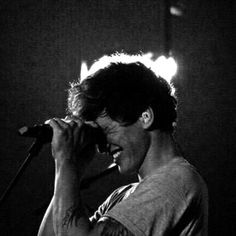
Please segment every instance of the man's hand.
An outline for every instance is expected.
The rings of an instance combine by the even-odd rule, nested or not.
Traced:
[[[79,124],[74,121],[70,121],[66,122],[66,120],[64,120],[57,118],[56,118],[49,120],[49,124],[53,129],[53,137],[51,145],[52,147],[52,154],[56,161],[62,161],[65,159],[73,159],[74,153],[75,155],[75,148],[78,137],[79,129],[81,125],[82,124]]]
[[[80,121],[65,119],[54,118],[47,122],[53,129],[53,137],[51,145],[52,147],[52,154],[55,161],[55,178],[54,195],[51,203],[46,213],[39,232],[39,236],[46,235],[64,235],[62,236],[71,235],[76,235],[77,231],[82,232],[87,232],[89,225],[89,221],[87,217],[81,200],[79,187],[81,178],[85,170],[95,153],[95,135],[93,135],[94,129]],[[82,235],[87,235],[87,233],[83,233]]]
[[[89,126],[84,124],[80,121],[76,121],[68,119],[69,118],[63,119],[55,118],[48,121],[48,123],[53,129],[53,137],[51,145],[52,145],[52,154],[56,162],[59,166],[68,161],[75,165],[78,169],[84,170],[87,166],[93,157],[95,153],[95,143],[94,136]]]

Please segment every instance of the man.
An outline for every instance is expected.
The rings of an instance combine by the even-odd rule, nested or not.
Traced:
[[[101,65],[104,61],[109,62],[104,66],[99,68],[80,83],[73,84],[69,91],[68,106],[70,113],[70,119],[64,120],[56,118],[49,121],[54,133],[52,143],[52,153],[55,160],[55,185],[54,194],[40,227],[38,236],[53,235],[138,235],[156,235],[207,235],[207,191],[205,183],[195,169],[179,153],[172,135],[176,118],[176,100],[172,93],[172,88],[166,81],[158,76],[149,68],[139,61],[139,57],[130,57],[123,54],[103,57],[96,65]],[[107,151],[117,165],[121,174],[138,173],[139,183],[131,184],[118,189],[104,202],[89,220],[81,200],[79,184],[86,168],[95,152],[95,146],[94,135],[85,134],[81,129],[85,125],[102,130],[106,137],[107,143]],[[132,59],[129,63],[127,59]]]

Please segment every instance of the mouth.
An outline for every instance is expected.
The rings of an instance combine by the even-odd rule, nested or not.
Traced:
[[[116,163],[118,159],[122,152],[121,148],[114,150],[109,154],[113,157],[113,162]]]

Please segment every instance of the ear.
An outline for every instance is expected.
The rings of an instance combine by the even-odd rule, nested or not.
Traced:
[[[153,111],[151,107],[150,106],[147,110],[142,113],[139,119],[144,129],[146,129],[150,128],[154,121],[154,115]]]

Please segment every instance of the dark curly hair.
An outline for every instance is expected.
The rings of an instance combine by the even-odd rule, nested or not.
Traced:
[[[169,83],[164,79],[158,76],[149,68],[139,61],[129,63],[120,61],[115,62],[113,61],[107,65],[107,66],[96,71],[81,82],[71,84],[68,97],[68,111],[74,116],[83,120],[95,121],[98,116],[107,115],[114,120],[120,122],[124,125],[129,125],[134,123],[148,107],[151,107],[154,113],[154,121],[151,129],[158,129],[165,132],[173,132],[173,125],[176,121],[176,107],[177,103],[176,99],[172,93],[172,89]]]

